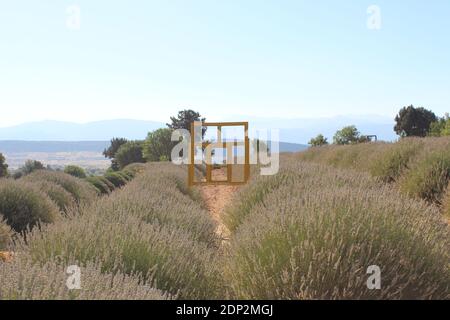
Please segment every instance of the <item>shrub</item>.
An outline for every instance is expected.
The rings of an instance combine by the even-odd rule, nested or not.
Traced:
[[[115,155],[115,160],[121,170],[128,165],[132,163],[141,163],[145,162],[143,155],[143,143],[138,141],[130,141],[120,146]]]
[[[107,194],[111,193],[111,189],[110,188],[100,177],[96,176],[93,176],[86,178],[86,182],[87,181],[93,185],[98,191],[101,194]],[[105,179],[105,180],[109,182],[109,181]]]
[[[139,173],[145,170],[146,166],[144,163],[134,163],[127,165],[122,171],[130,173],[134,176],[135,176]]]
[[[299,153],[297,157],[303,160],[330,164],[336,167],[349,168],[361,171],[368,171],[375,177],[384,182],[395,182],[405,194],[419,197],[440,204],[442,194],[446,186],[447,180],[446,166],[450,152],[450,137],[442,137],[436,138],[428,137],[426,138],[403,138],[399,142],[391,144],[387,143],[371,143],[347,146],[327,146],[319,148],[310,148],[306,151]]]
[[[280,172],[276,176],[254,177],[249,184],[241,189],[231,207],[227,209],[233,231],[230,243],[218,250],[217,226],[186,185],[186,170],[168,163],[148,163],[140,174],[123,188],[88,205],[71,209],[75,214],[27,234],[27,240],[18,239],[13,250],[21,253],[13,261],[0,267],[0,299],[151,299],[171,297],[185,299],[241,298],[248,299],[448,299],[450,288],[449,252],[450,230],[442,221],[436,206],[402,196],[395,188],[370,177],[367,173],[347,170],[337,170],[333,167],[301,162],[296,155],[282,156]],[[69,291],[65,287],[65,268],[72,263],[82,267],[82,290]],[[382,290],[368,290],[366,269],[374,264],[381,268]],[[366,156],[363,148],[359,147],[349,158],[357,154],[358,162]]]
[[[25,181],[36,182],[41,181],[45,181],[52,182],[62,187],[73,196],[77,204],[86,203],[92,202],[95,198],[97,193],[94,187],[85,181],[62,172],[51,171],[45,170],[40,170],[22,178]]]
[[[11,241],[12,234],[13,234],[11,229],[9,225],[3,220],[2,215],[0,212],[0,251],[6,250]]]
[[[127,182],[132,180],[133,178],[132,174],[128,173],[130,172],[121,171],[117,171],[116,174],[117,174],[127,181]]]
[[[86,178],[86,173],[84,169],[78,166],[74,165],[69,165],[64,168],[64,172],[67,174],[71,175],[78,178]]]
[[[0,178],[8,175],[8,165],[7,165],[5,160],[6,160],[2,153],[0,153]]]
[[[179,229],[191,235],[193,239],[207,243],[210,246],[215,246],[217,238],[215,233],[216,225],[212,220],[208,213],[202,208],[202,204],[199,200],[199,195],[193,190],[187,186],[185,174],[181,168],[175,168],[171,165],[166,166],[157,164],[157,166],[150,165],[148,171],[143,173],[112,199],[109,202],[112,207],[109,211],[113,211],[122,208],[147,223],[168,226]]]
[[[115,190],[115,188],[114,184],[113,184],[107,179],[103,176],[97,176],[97,178],[107,186],[111,192]]]
[[[366,142],[363,137],[358,130],[354,125],[350,125],[352,126],[347,126],[337,131],[333,137],[333,143],[338,145],[353,144],[360,142]]]
[[[47,195],[37,190],[32,184],[6,179],[0,181],[0,211],[8,224],[16,231],[20,232],[33,227],[39,223],[50,223],[55,221],[59,215],[59,211],[57,207],[50,199]]]
[[[450,131],[448,131],[450,128],[450,117],[448,113],[443,117],[438,119],[430,124],[430,129],[428,133],[428,136],[437,137],[448,135],[450,134]]]
[[[377,156],[384,153],[389,146],[389,144],[381,142],[374,143],[365,143],[349,145],[341,145],[323,146],[319,148],[310,148],[305,151],[298,153],[299,159],[309,161],[324,163],[341,168],[351,168],[360,171],[369,171],[372,163]]]
[[[223,220],[227,227],[232,231],[236,231],[241,224],[245,221],[252,210],[259,203],[269,194],[282,186],[290,186],[293,188],[321,188],[325,185],[331,187],[328,177],[332,176],[335,187],[342,187],[348,185],[355,187],[367,189],[378,188],[384,184],[375,181],[367,182],[367,174],[358,172],[351,172],[351,176],[344,174],[337,174],[335,169],[329,166],[313,165],[307,165],[299,161],[294,157],[282,155],[280,171],[275,176],[257,176],[250,181],[252,182],[240,189],[239,196],[225,210]],[[302,185],[298,185],[298,181],[304,181]]]
[[[104,197],[89,206],[78,208],[79,214],[70,219],[64,219],[58,223],[49,226],[42,232],[33,232],[28,235],[28,244],[21,243],[19,248],[34,260],[42,263],[56,257],[65,264],[74,259],[83,265],[93,261],[101,260],[103,273],[118,272],[128,274],[141,273],[151,286],[185,299],[208,298],[216,298],[220,292],[222,284],[217,268],[215,224],[207,212],[197,203],[179,191],[176,182],[181,177],[185,178],[185,171],[168,163],[166,167],[159,164],[150,167],[125,187],[108,197]]]
[[[44,262],[55,256],[67,263],[72,256],[83,265],[101,258],[103,272],[122,272],[127,274],[140,273],[155,287],[175,295],[179,294],[180,298],[211,298],[216,296],[220,280],[215,271],[215,252],[205,244],[195,241],[188,233],[184,233],[181,229],[162,226],[156,223],[150,224],[133,216],[134,211],[126,210],[122,207],[111,213],[109,209],[113,206],[101,207],[103,198],[100,203],[83,212],[78,218],[51,226],[41,233],[35,232],[29,235],[29,242],[28,253],[36,260]],[[115,218],[111,221],[111,215]]]
[[[15,170],[11,175],[12,178],[17,179],[22,178],[20,177],[24,176],[23,172],[19,169],[17,170]]]
[[[105,174],[104,177],[109,181],[117,188],[124,186],[127,182],[127,179],[126,179],[121,175],[116,172],[109,172]]]
[[[156,161],[170,160],[171,156],[172,148],[175,146],[176,142],[171,141],[172,130],[168,128],[162,128],[149,133],[144,143],[143,151],[144,157],[147,161],[158,162]]]
[[[406,194],[419,197],[432,202],[440,203],[444,193],[450,180],[450,150],[439,150],[431,153],[425,156],[411,169],[401,182],[401,190],[405,192]]]
[[[73,196],[61,186],[55,183],[43,180],[41,181],[36,181],[31,184],[35,186],[40,190],[47,194],[47,195],[59,208],[62,212],[66,212],[70,207],[76,206],[76,202]]]
[[[385,182],[393,182],[397,180],[407,168],[410,161],[420,150],[423,146],[423,142],[421,140],[413,139],[402,139],[400,142],[390,145],[386,151],[377,156],[370,168],[370,173],[375,177],[379,178]]]
[[[328,145],[328,143],[327,138],[322,135],[323,134],[318,134],[315,138],[311,138],[308,143],[310,145],[313,147],[318,146]]]
[[[27,175],[37,170],[41,170],[45,169],[45,166],[40,161],[34,160],[27,160],[24,165],[17,171],[20,173],[20,177],[21,176]]]
[[[448,268],[450,237],[448,227],[440,222],[438,212],[424,203],[404,198],[389,187],[376,184],[368,176],[356,175],[349,171],[341,172],[318,168],[321,175],[317,175],[317,167],[303,164],[296,170],[302,172],[293,184],[280,186],[271,190],[252,208],[232,239],[228,254],[223,263],[225,283],[229,283],[231,298],[247,299],[447,299],[450,286],[450,272]],[[366,270],[371,264],[381,267],[382,281],[382,290],[369,290],[366,285],[367,277]]]
[[[246,186],[241,190],[239,198],[233,204],[233,205],[225,209],[223,220],[228,229],[233,232],[239,227],[254,207],[258,203],[269,193],[274,189],[277,188],[284,183],[288,183],[289,176],[285,172],[281,172],[273,177],[262,176],[257,178],[255,182]]]
[[[34,264],[28,256],[18,256],[8,263],[2,265],[0,269],[0,300],[117,300],[131,299],[142,300],[159,300],[171,298],[169,296],[158,290],[151,288],[148,283],[143,283],[140,277],[136,275],[131,276],[118,273],[101,273],[101,265],[91,263],[81,267],[81,273],[82,277],[81,290],[69,290],[66,285],[67,278],[68,276],[66,272],[67,265],[60,265],[56,259],[51,259],[41,264]],[[71,264],[78,265],[76,261]]]

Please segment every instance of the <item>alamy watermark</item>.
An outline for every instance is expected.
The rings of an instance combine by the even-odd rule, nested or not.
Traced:
[[[367,14],[369,15],[367,19],[367,27],[369,30],[373,30],[378,31],[376,30],[381,30],[382,24],[381,8],[377,5],[372,5],[367,8]]]
[[[71,265],[67,267],[66,272],[69,275],[66,281],[66,287],[70,290],[77,290],[81,289],[81,270],[79,266],[75,265]]]
[[[66,8],[66,16],[67,14],[66,21],[66,27],[70,30],[76,31],[81,29],[81,10],[79,6],[77,5],[71,5]]]
[[[201,122],[194,123],[194,133],[184,129],[177,129],[172,132],[171,141],[178,142],[173,148],[171,154],[172,163],[176,165],[188,164],[192,164],[192,158],[195,164],[203,164],[210,165],[219,164],[231,165],[260,164],[260,175],[275,175],[279,169],[279,129],[263,130],[252,130],[250,134],[246,132],[245,137],[240,139],[234,136],[227,137],[221,133],[217,141],[212,141],[204,140],[203,135],[203,126]],[[226,156],[220,157],[213,153],[219,149],[226,149]],[[248,146],[244,145],[248,135],[254,138],[248,142]],[[193,157],[191,151],[195,154]],[[194,142],[194,146],[190,145]],[[238,151],[241,147],[241,152]]]
[[[367,269],[366,273],[371,275],[367,278],[366,284],[368,289],[371,290],[380,290],[381,288],[381,270],[379,266],[375,265],[370,265]]]

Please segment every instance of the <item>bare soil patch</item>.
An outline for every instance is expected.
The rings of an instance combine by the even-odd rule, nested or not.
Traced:
[[[222,239],[224,241],[229,241],[230,232],[223,222],[222,217],[224,209],[233,199],[236,193],[239,189],[239,186],[223,185],[207,185],[199,187],[203,198],[207,207],[213,218],[218,224],[217,233]],[[213,169],[212,172],[212,179],[218,181],[227,179],[225,169]]]

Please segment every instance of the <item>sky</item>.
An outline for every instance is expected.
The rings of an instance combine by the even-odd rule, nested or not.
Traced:
[[[370,114],[393,117],[401,107],[412,104],[429,108],[439,115],[450,110],[450,0],[382,0],[326,0],[307,1],[297,0],[140,0],[126,1],[80,0],[76,1],[52,0],[0,0],[0,126],[9,126],[25,122],[51,119],[78,122],[84,122],[119,118],[166,121],[180,109],[189,108],[197,110],[209,120],[218,121],[231,117],[304,118]]]

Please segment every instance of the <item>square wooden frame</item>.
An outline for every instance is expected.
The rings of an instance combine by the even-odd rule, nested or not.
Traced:
[[[196,145],[194,137],[194,123],[191,123],[191,130],[190,153],[189,155],[190,159],[188,171],[188,186],[201,185],[240,185],[245,184],[248,182],[250,175],[250,152],[248,132],[248,122],[203,122],[201,127],[217,127],[217,142],[214,143],[210,142],[202,142],[201,145],[203,149],[211,145],[216,148],[222,148],[227,149],[227,161],[228,159],[228,152],[232,151],[232,148],[236,146],[245,146],[244,177],[244,181],[232,181],[232,170],[233,164],[226,163],[227,171],[227,180],[221,181],[216,181],[212,180],[212,174],[213,164],[206,164],[206,181],[195,181],[195,150],[196,146],[200,146],[200,143]],[[235,141],[233,142],[222,142],[222,127],[235,127],[238,126],[244,126],[244,141],[240,142]]]

